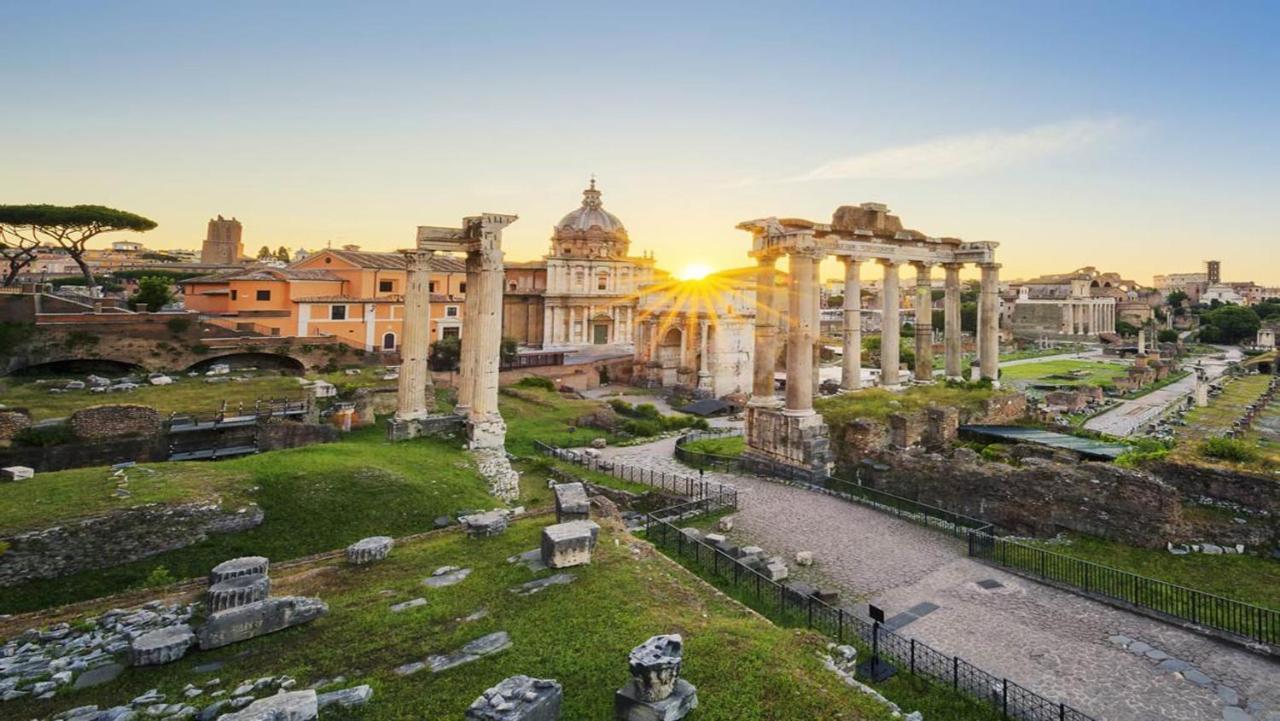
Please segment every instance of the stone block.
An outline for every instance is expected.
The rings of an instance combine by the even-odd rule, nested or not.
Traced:
[[[314,620],[328,612],[328,606],[317,598],[286,596],[266,599],[235,608],[211,614],[205,624],[198,629],[197,636],[201,650],[217,648],[233,643],[250,639]]]
[[[387,557],[394,544],[394,539],[387,536],[375,536],[362,539],[348,546],[345,550],[347,561],[355,565],[363,565],[378,560],[382,560]]]
[[[812,552],[804,551],[796,552],[795,559],[796,564],[800,566],[813,566],[814,558]]]
[[[577,482],[558,484],[553,488],[555,499],[557,523],[579,520],[588,520],[590,512],[589,500],[583,484]]]
[[[717,533],[708,533],[703,537],[706,543],[713,545],[717,545],[726,541],[727,540],[724,535]]]
[[[362,685],[317,695],[317,706],[321,709],[334,704],[346,709],[356,708],[365,705],[372,696],[372,691],[369,685]]]
[[[680,678],[676,683],[672,693],[661,701],[645,701],[639,698],[634,679],[630,681],[615,693],[615,718],[619,721],[677,721],[684,718],[698,705],[695,686]]]
[[[732,531],[735,525],[735,518],[732,516],[725,516],[717,521],[717,529],[723,533],[727,533]]]
[[[552,568],[566,568],[590,563],[592,551],[595,545],[599,529],[599,525],[591,521],[580,520],[552,525],[543,529],[541,544],[541,559],[546,566]]]
[[[779,559],[774,558],[765,563],[761,571],[769,580],[780,581],[787,578],[789,574],[789,570],[786,564]]]
[[[470,536],[477,537],[490,537],[499,535],[506,530],[508,523],[507,516],[497,511],[490,511],[482,513],[470,515],[463,519]]]
[[[185,624],[177,624],[145,633],[132,640],[129,649],[129,663],[134,666],[155,665],[173,662],[183,657],[188,649],[195,642],[195,637],[190,627]]]
[[[314,690],[288,692],[265,697],[254,701],[241,710],[221,716],[218,721],[312,721],[318,717],[318,697]]]
[[[231,578],[249,575],[258,575],[267,576],[269,563],[267,558],[259,556],[247,556],[224,561],[213,568],[209,577],[210,587]]]
[[[30,479],[34,477],[34,469],[24,466],[11,466],[9,467],[0,468],[0,481],[4,481],[9,482]]]
[[[548,679],[535,679],[522,675],[505,678],[496,686],[485,691],[465,712],[466,721],[555,721],[559,719],[563,694],[562,687],[558,682]]]
[[[629,668],[632,678],[635,698],[645,702],[659,701],[671,695],[679,676],[682,660],[683,640],[679,634],[666,634],[652,637],[631,651],[628,658]]]
[[[223,611],[266,599],[269,595],[270,589],[270,579],[264,575],[253,574],[228,578],[210,587],[207,593],[207,599],[209,610],[213,612]]]

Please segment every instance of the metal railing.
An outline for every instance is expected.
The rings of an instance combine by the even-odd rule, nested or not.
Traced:
[[[1091,717],[1063,703],[1055,703],[1010,680],[989,673],[957,656],[948,656],[919,641],[895,633],[851,610],[832,605],[771,579],[701,539],[688,536],[668,519],[679,506],[646,514],[645,534],[648,540],[720,585],[729,587],[739,599],[764,614],[820,631],[840,643],[860,642],[878,647],[880,654],[895,662],[901,670],[933,682],[941,687],[965,694],[989,706],[1005,718],[1023,721],[1097,721]],[[684,512],[673,514],[679,518],[688,518]],[[695,503],[682,505],[696,507]]]
[[[1267,608],[1132,573],[975,530],[969,534],[969,555],[997,566],[1052,583],[1086,595],[1099,597],[1147,614],[1190,623],[1198,627],[1212,630],[1244,642],[1266,645],[1271,653],[1280,655],[1280,610]]]
[[[589,470],[596,471],[627,482],[647,486],[696,502],[709,497],[731,497],[736,508],[737,489],[730,485],[699,478],[618,463],[596,457],[581,449],[558,448],[539,441],[534,441],[535,448],[544,455],[573,463]]]
[[[522,353],[510,358],[500,360],[500,370],[505,370],[536,367],[564,365],[565,352],[557,351],[540,351],[542,352]]]

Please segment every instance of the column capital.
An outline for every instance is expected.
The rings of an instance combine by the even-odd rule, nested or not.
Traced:
[[[839,255],[837,257],[839,261],[847,267],[852,266],[857,266],[864,262],[864,259],[853,256],[845,255]]]
[[[895,268],[901,265],[901,262],[893,259],[885,258],[880,258],[875,260],[878,264],[886,268]]]
[[[957,272],[963,268],[966,264],[962,262],[945,262],[940,264],[944,269],[948,271]]]
[[[399,252],[406,258],[406,270],[411,271],[421,271],[430,270],[429,263],[434,256],[436,251],[432,250],[414,249],[406,249]]]
[[[936,263],[932,261],[918,261],[910,261],[910,265],[917,270],[929,270]]]
[[[983,262],[978,264],[981,269],[986,270],[998,270],[1003,266],[999,263],[993,262]]]

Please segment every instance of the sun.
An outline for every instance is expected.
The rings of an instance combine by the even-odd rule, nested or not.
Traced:
[[[676,276],[681,280],[699,280],[704,278],[713,272],[709,266],[703,263],[692,263],[685,266]]]

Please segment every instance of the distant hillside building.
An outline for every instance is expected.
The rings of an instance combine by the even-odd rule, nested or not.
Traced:
[[[1009,319],[1009,324],[1014,337],[1028,339],[1056,336],[1071,336],[1082,339],[1115,332],[1118,304],[1137,297],[1137,284],[1114,273],[1104,273],[1091,266],[1063,274],[1042,276],[1022,283],[1011,284],[1010,289],[1016,296]]]
[[[234,218],[227,220],[220,215],[215,219],[211,219],[208,224],[207,234],[202,246],[201,255],[201,262],[205,264],[218,265],[229,265],[238,263],[244,255],[242,239],[242,224]]]

